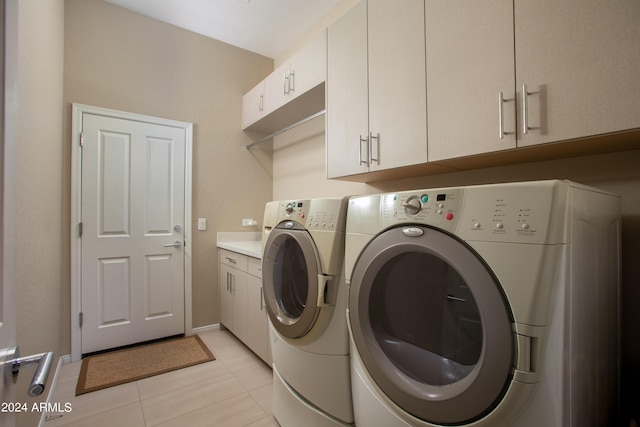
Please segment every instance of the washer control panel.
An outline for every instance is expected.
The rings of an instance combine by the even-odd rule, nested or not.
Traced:
[[[346,202],[341,199],[302,199],[298,200],[283,201],[279,202],[278,210],[277,214],[279,222],[289,220],[297,222],[309,230],[318,230],[335,231],[345,228],[343,224],[346,213]]]

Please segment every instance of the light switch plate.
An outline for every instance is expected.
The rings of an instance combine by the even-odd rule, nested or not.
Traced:
[[[205,231],[206,229],[206,218],[198,218],[198,230],[201,231]]]

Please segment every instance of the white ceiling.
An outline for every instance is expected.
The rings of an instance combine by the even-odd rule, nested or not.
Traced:
[[[144,15],[178,26],[224,42],[269,57],[274,58],[291,45],[338,4],[342,0],[105,0],[111,3]]]

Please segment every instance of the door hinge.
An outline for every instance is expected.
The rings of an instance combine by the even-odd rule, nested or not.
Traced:
[[[84,145],[84,133],[82,132],[80,132],[80,146],[83,147]]]
[[[83,233],[83,224],[81,221],[78,225],[78,231],[79,237],[82,237]]]
[[[82,328],[83,324],[83,312],[79,312],[79,327]]]

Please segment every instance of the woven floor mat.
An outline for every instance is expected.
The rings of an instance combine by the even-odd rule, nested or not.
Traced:
[[[82,394],[134,381],[210,361],[216,359],[198,335],[187,337],[158,342],[96,355],[83,358],[81,369],[76,388],[76,396]]]

